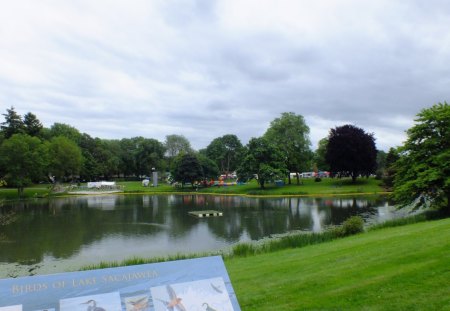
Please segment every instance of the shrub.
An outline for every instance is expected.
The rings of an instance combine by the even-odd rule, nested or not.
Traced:
[[[321,182],[322,181],[320,177],[316,177],[315,180],[315,182]]]
[[[344,222],[342,227],[345,235],[350,235],[360,233],[364,231],[364,220],[359,216],[353,216],[344,221]]]

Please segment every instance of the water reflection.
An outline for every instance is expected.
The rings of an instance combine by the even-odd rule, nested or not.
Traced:
[[[393,218],[393,210],[384,197],[352,198],[248,198],[231,196],[181,195],[153,196],[148,195],[104,196],[71,197],[48,200],[38,200],[6,204],[0,210],[2,214],[15,212],[18,217],[16,222],[0,227],[0,263],[21,263],[26,264],[57,260],[71,261],[82,264],[98,262],[102,260],[120,260],[134,256],[156,256],[179,253],[208,251],[221,249],[237,242],[258,239],[294,230],[321,231],[327,226],[339,224],[352,215],[361,215],[367,219],[376,220]],[[223,212],[223,216],[204,219],[199,219],[188,215],[189,211],[202,210],[211,209]]]

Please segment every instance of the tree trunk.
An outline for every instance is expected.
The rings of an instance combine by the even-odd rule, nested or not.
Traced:
[[[261,189],[265,189],[264,184],[265,184],[264,180],[261,179],[260,182]]]
[[[288,176],[288,184],[291,185],[291,175],[289,171]]]
[[[299,174],[300,173],[296,172],[297,185],[301,184],[300,183],[299,178]]]
[[[20,186],[19,188],[18,186],[18,194],[19,198],[23,198],[24,194],[24,187]]]

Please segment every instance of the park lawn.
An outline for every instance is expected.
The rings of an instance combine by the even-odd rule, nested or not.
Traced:
[[[177,188],[162,182],[156,187],[143,187],[141,181],[131,181],[117,182],[118,185],[122,186],[125,193],[165,194],[169,193],[178,194],[187,193],[210,194],[244,195],[257,196],[287,196],[291,195],[296,196],[306,195],[313,196],[327,196],[347,194],[380,194],[385,191],[381,185],[381,181],[373,178],[360,178],[354,183],[348,178],[339,179],[323,178],[321,182],[315,182],[313,178],[306,178],[301,180],[301,184],[297,185],[296,179],[293,179],[291,185],[277,186],[272,183],[267,183],[265,189],[261,189],[255,180],[243,185],[238,185],[202,188],[197,189],[190,186],[181,187]],[[49,195],[50,185],[43,184],[25,188],[25,198],[41,197]],[[18,199],[17,189],[16,188],[0,188],[0,199],[12,200],[13,199]],[[66,195],[62,193],[60,194],[50,194],[54,196]]]
[[[43,184],[41,185],[39,184],[28,187],[27,186],[24,190],[24,194],[26,198],[44,197],[48,196],[49,190],[50,189],[49,185]],[[18,192],[17,188],[12,188],[0,187],[0,199],[9,200],[14,200],[18,199]]]
[[[322,244],[264,254],[243,258],[235,257],[225,261],[235,291],[242,310],[374,310],[450,310],[450,219],[438,220],[392,228],[386,228]]]
[[[291,185],[277,186],[272,183],[267,184],[265,189],[261,189],[259,185],[254,180],[244,185],[238,185],[202,188],[196,189],[189,186],[182,188],[175,188],[166,184],[161,184],[156,187],[143,187],[140,182],[119,182],[118,184],[124,186],[124,192],[139,193],[143,192],[148,193],[185,192],[189,193],[194,192],[198,193],[221,194],[254,195],[262,195],[266,196],[275,195],[324,195],[347,194],[374,194],[383,193],[384,189],[381,186],[381,181],[373,178],[362,178],[353,183],[350,178],[337,179],[323,178],[321,182],[315,182],[313,178],[301,179],[301,184],[297,185],[295,178]]]

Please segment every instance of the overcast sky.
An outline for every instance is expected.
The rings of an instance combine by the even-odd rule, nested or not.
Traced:
[[[439,102],[448,101],[450,89],[450,2],[434,0],[378,0],[374,1],[350,0],[267,0],[207,0],[203,1],[173,0],[78,0],[71,1],[46,0],[2,1],[0,13],[0,109],[3,114],[11,105],[22,115],[32,111],[47,128],[56,122],[68,124],[94,137],[115,138],[142,136],[164,141],[167,134],[181,134],[187,137],[195,149],[205,148],[214,138],[227,134],[236,134],[245,145],[251,137],[262,136],[272,120],[284,112],[293,112],[305,116],[314,150],[318,140],[328,135],[329,128],[348,123],[361,127],[375,134],[378,149],[386,150],[403,142],[416,114],[422,109]]]

